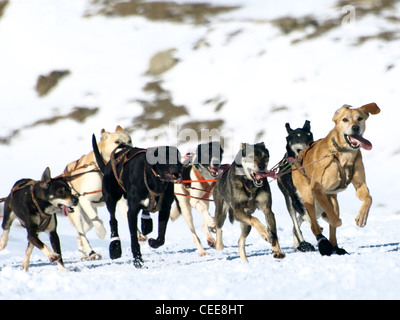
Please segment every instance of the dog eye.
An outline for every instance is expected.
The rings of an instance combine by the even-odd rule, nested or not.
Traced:
[[[361,117],[360,117],[356,120],[361,121],[364,119]]]
[[[116,140],[115,143],[116,144],[118,145],[122,143],[121,142],[120,140]]]
[[[348,122],[349,120],[347,118],[343,118],[342,122],[343,121],[344,122]]]

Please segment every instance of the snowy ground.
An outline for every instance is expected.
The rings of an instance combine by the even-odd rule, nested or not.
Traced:
[[[226,222],[224,229],[225,250],[221,252],[209,249],[207,257],[198,257],[189,231],[182,219],[168,225],[166,244],[156,251],[143,243],[142,250],[147,269],[137,270],[132,265],[127,226],[120,218],[120,229],[124,250],[122,259],[111,261],[108,256],[108,240],[99,240],[92,230],[89,235],[92,246],[104,256],[102,261],[80,261],[76,246],[76,232],[65,217],[59,216],[59,232],[65,264],[71,272],[60,274],[39,250],[33,250],[30,273],[19,270],[26,246],[26,231],[16,225],[12,230],[8,247],[0,253],[0,299],[327,299],[400,299],[400,240],[398,232],[400,224],[400,208],[397,199],[400,189],[398,162],[400,157],[397,129],[400,66],[399,41],[370,40],[361,45],[354,45],[356,38],[398,28],[398,24],[383,17],[398,16],[400,5],[377,16],[372,14],[360,17],[353,24],[336,28],[320,37],[293,45],[291,42],[312,32],[312,27],[284,35],[268,21],[288,15],[299,16],[313,14],[319,21],[340,16],[341,8],[332,7],[335,1],[305,1],[285,0],[278,3],[261,0],[228,2],[241,5],[241,9],[210,18],[210,23],[198,26],[186,23],[153,22],[140,17],[108,18],[101,16],[82,18],[89,4],[78,0],[41,1],[15,0],[9,4],[0,20],[0,111],[0,136],[6,136],[14,130],[51,116],[67,114],[75,106],[96,106],[101,110],[82,124],[69,120],[22,130],[8,145],[0,145],[0,196],[6,196],[14,182],[23,177],[38,179],[46,166],[50,166],[54,175],[62,172],[66,164],[89,151],[91,134],[99,134],[102,127],[111,130],[118,124],[129,127],[142,110],[137,100],[151,100],[154,96],[141,90],[148,81],[161,80],[177,105],[185,105],[190,114],[175,120],[178,127],[191,120],[224,119],[224,135],[230,139],[223,162],[231,162],[241,142],[264,140],[271,154],[271,166],[283,157],[286,134],[284,124],[290,121],[292,128],[302,126],[306,118],[310,120],[315,139],[325,136],[332,126],[331,118],[335,110],[345,103],[357,106],[374,101],[382,108],[381,114],[369,118],[365,136],[375,145],[371,152],[363,152],[368,184],[374,200],[367,226],[361,230],[353,223],[360,205],[352,186],[339,196],[343,226],[338,229],[338,241],[351,255],[322,257],[317,253],[298,253],[292,249],[292,225],[276,182],[271,183],[280,244],[287,257],[279,262],[272,258],[270,246],[253,230],[247,241],[248,264],[240,261],[237,246],[240,230],[239,225]],[[158,77],[146,76],[148,61],[154,53],[176,47],[176,56],[180,61],[173,69]],[[47,97],[39,98],[33,89],[38,75],[65,67],[72,71]],[[139,129],[132,132],[133,142],[142,147],[176,142],[176,137],[166,135],[156,142],[148,138],[171,129],[166,123],[160,130],[149,133]],[[194,213],[198,234],[205,245],[199,214]],[[304,224],[302,229],[306,239],[316,245],[308,226]],[[179,144],[182,153],[193,150],[195,143]],[[108,213],[103,207],[99,213],[108,229]],[[221,110],[215,110],[216,102],[227,101]],[[200,40],[207,44],[195,50],[194,46]],[[222,4],[227,2],[220,0],[211,3]],[[48,241],[43,233],[40,239]]]

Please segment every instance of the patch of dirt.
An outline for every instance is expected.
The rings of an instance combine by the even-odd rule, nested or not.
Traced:
[[[138,128],[149,130],[154,129],[166,124],[175,119],[181,116],[187,115],[189,114],[185,106],[174,105],[170,92],[166,90],[162,87],[162,81],[153,81],[148,83],[147,83],[143,89],[146,92],[154,93],[154,98],[151,100],[135,100],[143,107],[143,111],[141,115],[133,119],[133,126],[131,130]]]
[[[35,88],[39,96],[42,97],[46,95],[54,88],[55,88],[59,81],[60,80],[71,73],[70,72],[69,70],[55,70],[46,75],[40,75],[37,80],[36,86]]]
[[[153,76],[158,76],[174,67],[179,61],[180,60],[174,57],[174,53],[176,52],[176,49],[167,49],[169,50],[162,51],[153,55],[149,62],[149,66],[148,69],[147,74]]]
[[[215,6],[208,3],[177,3],[172,1],[168,2],[154,1],[150,2],[139,0],[130,0],[126,1],[116,0],[92,0],[91,5],[84,15],[86,17],[101,15],[113,17],[142,16],[150,20],[157,21],[167,21],[179,23],[190,22],[197,25],[208,22],[208,17],[210,16],[228,12],[240,8],[237,6]]]
[[[2,17],[6,7],[8,5],[9,1],[10,0],[0,0],[0,18]]]
[[[354,16],[355,22],[369,14],[378,15],[392,22],[400,22],[400,18],[397,17],[395,4],[399,2],[399,0],[341,0],[336,3],[335,7],[338,13],[337,17],[332,19],[321,20],[312,15],[306,15],[299,17],[286,16],[271,20],[272,25],[278,28],[285,35],[298,31],[308,33],[303,37],[299,38],[292,41],[292,44],[296,44],[300,42],[316,38],[321,36],[338,27],[342,27],[342,23],[346,22],[350,12],[343,9],[347,6],[354,8],[355,18]],[[397,26],[396,29],[384,31],[379,34],[370,36],[362,36],[356,41],[356,45],[362,44],[369,40],[378,39],[386,41],[397,40],[399,35]]]
[[[70,119],[75,121],[79,123],[83,123],[87,118],[96,114],[100,109],[96,107],[92,108],[82,107],[74,107],[72,111],[65,115],[56,116],[36,121],[21,128],[13,130],[9,135],[4,137],[0,137],[0,144],[9,145],[16,136],[21,132],[26,129],[33,128],[42,125],[52,125],[60,121]]]

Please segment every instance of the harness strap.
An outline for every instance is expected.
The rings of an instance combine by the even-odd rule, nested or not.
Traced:
[[[163,200],[165,191],[167,187],[167,184],[164,189],[161,193],[157,193],[152,190],[148,184],[146,170],[144,167],[144,181],[147,189],[150,195],[150,202],[148,206],[147,210],[153,213],[154,213],[160,210]]]
[[[127,157],[127,154],[132,150],[130,149],[129,149],[125,151],[116,159],[115,158],[115,153],[117,149],[116,147],[111,154],[110,159],[111,166],[116,180],[124,192],[127,193],[127,192],[123,184],[122,177],[125,165],[127,163],[140,153],[143,153],[147,151],[146,149],[140,150],[132,155],[131,157]],[[119,164],[122,160],[123,158],[123,162],[121,168],[120,174],[118,176],[117,169],[117,164]]]
[[[30,186],[30,187],[32,200],[38,211],[40,216],[40,220],[38,228],[40,230],[45,230],[48,226],[51,220],[51,216],[47,215],[40,207],[34,194],[34,186],[37,184],[35,183]]]
[[[214,187],[216,183],[216,179],[211,180],[211,184],[208,183],[208,180],[205,179],[200,172],[196,167],[197,166],[193,166],[193,170],[196,177],[201,185],[203,189],[204,190],[200,190],[206,193],[199,199],[204,200],[209,199],[212,193]]]

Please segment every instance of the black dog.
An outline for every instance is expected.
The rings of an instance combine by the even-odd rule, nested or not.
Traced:
[[[26,252],[25,258],[22,264],[21,269],[28,271],[30,258],[34,246],[38,247],[45,255],[49,258],[50,262],[57,262],[60,270],[65,270],[63,263],[59,238],[56,229],[57,225],[56,212],[61,210],[65,215],[74,210],[71,207],[78,205],[78,199],[71,194],[71,189],[67,183],[63,178],[52,179],[49,168],[46,168],[40,181],[28,179],[22,179],[15,183],[9,196],[7,197],[4,208],[4,216],[2,224],[3,232],[0,242],[0,250],[4,249],[7,245],[11,224],[17,216],[21,223],[27,229],[28,235],[28,246]],[[38,237],[38,232],[48,232],[52,247],[54,252],[49,249]]]
[[[220,175],[214,188],[213,194],[216,208],[215,214],[216,230],[216,249],[221,251],[224,247],[222,237],[222,227],[226,218],[227,211],[229,210],[229,218],[232,223],[235,219],[241,223],[241,235],[239,239],[239,250],[240,258],[247,262],[245,247],[246,238],[250,232],[252,227],[255,227],[263,239],[271,243],[274,258],[281,259],[285,257],[279,246],[275,217],[271,209],[272,201],[270,189],[267,179],[269,175],[267,168],[269,160],[269,153],[263,142],[253,145],[243,144],[233,163],[224,173]],[[257,208],[264,212],[268,227],[265,227],[257,218],[251,215]]]
[[[310,129],[310,121],[306,120],[304,124],[303,128],[291,129],[289,123],[285,124],[288,135],[286,138],[287,143],[286,148],[287,151],[284,157],[279,164],[278,185],[285,198],[287,208],[293,223],[293,228],[294,248],[302,252],[315,251],[315,248],[309,243],[305,241],[300,228],[301,224],[305,218],[308,218],[303,204],[297,193],[297,191],[292,181],[291,164],[291,160],[297,158],[300,151],[313,141],[313,135]],[[299,213],[299,216],[295,213]]]
[[[149,239],[149,245],[153,248],[158,248],[164,244],[167,224],[169,219],[171,206],[174,200],[174,181],[180,181],[182,176],[182,165],[180,161],[180,153],[176,147],[160,147],[145,149],[119,145],[122,150],[113,155],[106,166],[98,149],[95,136],[93,134],[93,148],[100,170],[104,173],[103,184],[103,194],[110,216],[111,238],[110,249],[110,258],[115,259],[122,255],[118,231],[118,225],[115,215],[116,204],[123,197],[127,199],[128,205],[128,220],[131,237],[131,247],[134,259],[134,265],[137,269],[144,266],[137,235],[138,212],[143,209],[152,212],[159,211],[158,239]]]

